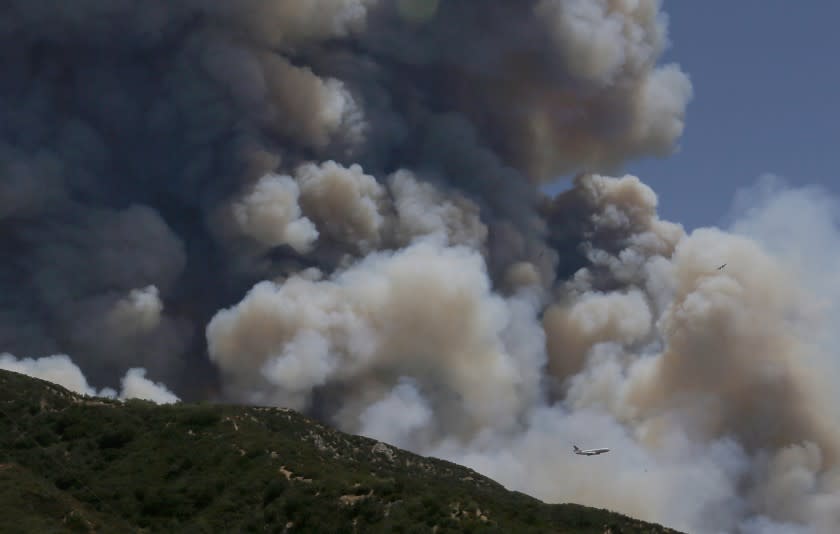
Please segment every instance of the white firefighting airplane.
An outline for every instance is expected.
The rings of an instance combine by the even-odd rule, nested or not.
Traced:
[[[611,450],[608,448],[602,448],[594,449],[582,450],[575,445],[573,445],[574,453],[580,455],[597,455],[605,453]]]

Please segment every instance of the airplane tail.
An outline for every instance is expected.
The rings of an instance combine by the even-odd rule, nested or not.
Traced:
[[[573,450],[576,452],[580,452],[580,450],[577,445],[573,445]]]

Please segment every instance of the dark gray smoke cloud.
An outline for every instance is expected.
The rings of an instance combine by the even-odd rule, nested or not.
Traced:
[[[656,5],[605,5],[597,10],[562,2],[486,2],[481,9],[450,2],[382,2],[371,0],[325,0],[313,2],[199,0],[143,3],[88,0],[63,7],[40,1],[11,1],[0,30],[3,46],[0,118],[0,244],[3,250],[0,344],[14,353],[38,356],[62,350],[90,363],[94,380],[114,380],[126,365],[142,365],[181,388],[184,369],[204,366],[202,327],[218,307],[232,303],[255,281],[313,266],[330,271],[348,258],[407,243],[417,222],[411,207],[450,197],[446,224],[472,217],[472,234],[453,237],[477,247],[489,230],[489,261],[496,277],[516,261],[539,253],[545,232],[535,211],[538,196],[521,171],[539,167],[546,177],[584,165],[610,164],[635,155],[668,152],[681,130],[683,109],[691,87],[675,67],[653,67],[665,39]],[[146,287],[160,298],[159,319],[140,327],[103,328],[120,302]],[[566,118],[559,108],[578,114],[607,113],[608,121]],[[669,94],[676,106],[652,106],[652,92]],[[594,43],[580,23],[600,30]],[[542,276],[551,278],[548,259]],[[558,158],[558,146],[571,152]]]
[[[116,396],[113,386],[121,381],[121,397],[142,396],[164,402],[197,398],[285,405],[306,411],[342,428],[461,462],[540,498],[604,506],[694,532],[830,531],[840,521],[837,402],[828,388],[837,372],[836,339],[813,318],[835,316],[813,296],[832,282],[826,271],[800,285],[785,249],[793,242],[766,230],[798,200],[775,190],[727,232],[707,228],[690,234],[656,216],[657,195],[635,177],[605,177],[635,157],[669,154],[679,139],[693,86],[677,66],[656,64],[667,42],[667,23],[658,0],[548,0],[461,2],[437,0],[193,0],[140,2],[95,0],[56,4],[37,0],[12,0],[0,25],[0,346],[0,365],[61,382],[79,391]],[[567,453],[572,443],[607,443],[615,452],[591,462]],[[558,175],[581,172],[569,192],[545,199],[538,187]],[[823,220],[810,220],[802,235],[837,236]]]

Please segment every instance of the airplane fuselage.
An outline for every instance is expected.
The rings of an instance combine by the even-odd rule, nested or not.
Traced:
[[[583,450],[580,449],[575,446],[574,448],[574,452],[579,455],[587,455],[589,456],[602,454],[610,451],[610,448],[602,448]]]

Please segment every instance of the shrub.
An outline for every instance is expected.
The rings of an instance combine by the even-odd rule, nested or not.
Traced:
[[[121,428],[119,429],[111,430],[102,435],[98,440],[98,444],[101,449],[117,448],[121,448],[134,439],[134,431],[130,428]]]
[[[221,415],[219,409],[213,406],[200,405],[185,408],[181,408],[182,412],[178,417],[178,422],[184,425],[195,427],[204,427],[211,426],[217,423],[221,420]]]
[[[281,496],[286,490],[288,486],[288,482],[284,479],[276,478],[268,483],[264,491],[263,506],[266,506]]]

